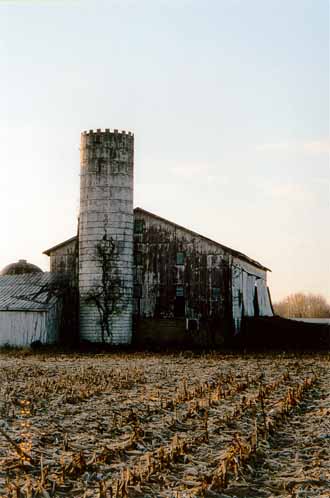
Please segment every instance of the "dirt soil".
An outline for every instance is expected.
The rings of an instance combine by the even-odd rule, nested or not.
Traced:
[[[18,352],[0,353],[0,497],[79,497],[119,498],[126,497],[158,497],[177,498],[200,497],[330,497],[330,359],[328,355],[286,355],[282,354],[252,355],[209,354],[197,356],[189,353],[163,355],[135,353],[127,354],[70,355]]]

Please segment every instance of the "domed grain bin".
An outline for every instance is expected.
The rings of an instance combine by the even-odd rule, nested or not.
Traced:
[[[29,263],[24,259],[20,259],[18,262],[10,264],[4,267],[0,273],[1,276],[10,275],[17,275],[31,273],[42,273],[42,270],[37,266],[33,264]]]

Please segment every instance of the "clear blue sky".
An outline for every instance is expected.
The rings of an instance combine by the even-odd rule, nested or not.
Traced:
[[[134,131],[136,147],[135,176],[135,204],[191,228],[249,255],[274,270],[269,279],[274,301],[296,291],[320,292],[330,299],[329,122],[329,0],[185,0],[5,1],[0,2],[0,224],[1,230],[0,267],[23,257],[47,270],[48,261],[41,251],[75,234],[79,202],[79,136],[82,129],[109,127]]]

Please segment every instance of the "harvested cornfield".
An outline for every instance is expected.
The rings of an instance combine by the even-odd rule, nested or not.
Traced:
[[[329,497],[330,481],[330,364],[328,356],[242,355],[209,354],[196,356],[191,353],[173,355],[133,354],[65,355],[53,354],[2,353],[0,360],[0,497],[97,497],[102,498],[145,497],[265,497],[276,496]]]

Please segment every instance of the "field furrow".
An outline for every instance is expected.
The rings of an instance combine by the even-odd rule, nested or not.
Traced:
[[[209,496],[269,496],[269,492],[288,497],[296,489],[315,489],[322,493],[329,481],[328,466],[318,463],[329,457],[326,446],[330,437],[326,414],[330,414],[328,357],[269,355],[158,355],[144,354],[64,355],[0,354],[0,497],[21,498],[73,496],[97,498],[148,497],[181,498]],[[311,435],[320,431],[315,441]]]

